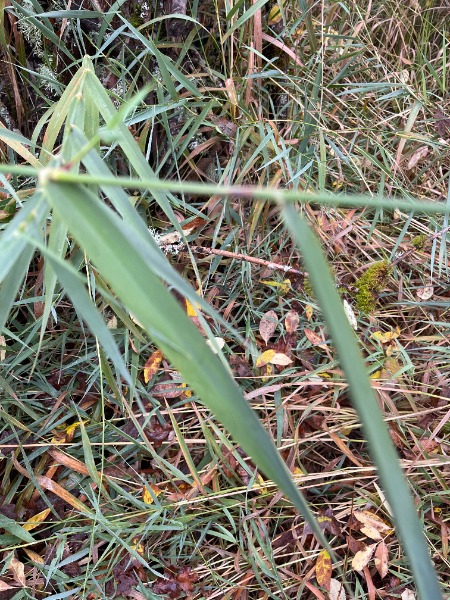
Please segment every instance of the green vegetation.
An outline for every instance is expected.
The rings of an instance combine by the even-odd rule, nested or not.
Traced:
[[[134,2],[21,0],[0,5],[0,257],[0,597],[57,599],[280,598],[391,598],[437,600],[448,593],[449,397],[448,323],[449,139],[447,23],[441,6],[391,3],[310,3],[300,0]]]

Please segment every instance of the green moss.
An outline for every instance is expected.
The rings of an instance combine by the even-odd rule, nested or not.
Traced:
[[[425,234],[421,234],[414,237],[411,242],[414,247],[418,250],[422,250],[425,246],[427,241],[427,237]]]
[[[305,292],[309,297],[314,298],[315,296],[314,290],[310,280],[309,277],[305,277],[304,281],[303,282],[303,287],[305,291]]]
[[[387,261],[382,261],[372,264],[359,279],[356,283],[358,290],[356,297],[356,304],[359,310],[366,313],[371,313],[376,309],[376,305],[379,294],[385,286],[391,271],[391,267]]]

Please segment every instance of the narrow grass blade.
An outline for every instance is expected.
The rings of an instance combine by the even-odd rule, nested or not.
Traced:
[[[418,589],[423,600],[441,600],[442,596],[431,561],[421,525],[394,447],[378,407],[355,336],[346,316],[326,261],[316,237],[304,219],[299,216],[295,207],[291,205],[284,205],[283,212],[286,225],[303,254],[303,258],[319,303],[330,331],[349,385],[350,393],[355,407],[361,419],[369,443],[371,454],[378,469],[379,475],[395,518],[397,528],[404,545]]]

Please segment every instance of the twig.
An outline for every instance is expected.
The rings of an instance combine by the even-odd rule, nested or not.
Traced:
[[[235,259],[259,265],[270,269],[282,271],[286,273],[292,273],[298,275],[304,276],[305,273],[287,265],[283,265],[239,253],[211,248],[200,246],[190,246],[190,250],[195,253],[210,255],[215,255]]]

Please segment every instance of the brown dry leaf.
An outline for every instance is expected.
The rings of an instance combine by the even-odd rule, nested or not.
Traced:
[[[310,321],[313,315],[313,308],[312,306],[308,304],[305,308],[305,314],[308,321]]]
[[[288,334],[296,333],[294,332],[298,329],[299,322],[299,316],[298,312],[294,310],[290,310],[287,314],[285,318],[285,328]]]
[[[413,591],[409,589],[405,589],[402,593],[401,596],[401,600],[416,600],[416,596],[414,592]]]
[[[382,579],[387,575],[388,571],[388,550],[387,546],[383,540],[378,545],[375,552],[375,556],[374,560],[375,566]]]
[[[366,547],[362,550],[358,551],[355,555],[352,561],[352,568],[357,571],[363,571],[367,565],[371,558],[376,548],[376,544],[372,544]]]
[[[346,600],[345,588],[341,582],[336,579],[332,578],[330,580],[329,596],[329,600]]]
[[[304,330],[305,335],[312,345],[317,346],[323,349],[327,349],[327,345],[323,343],[323,339],[318,335],[310,329],[305,327]]]
[[[361,532],[372,539],[377,540],[381,540],[383,536],[385,536],[392,532],[392,527],[389,525],[378,516],[370,511],[365,510],[363,511],[355,510],[353,514],[358,521],[365,526],[361,528]]]
[[[407,170],[411,170],[412,169],[416,166],[418,162],[425,158],[428,155],[429,149],[427,146],[421,146],[413,153],[408,162],[407,166]]]
[[[330,589],[330,583],[332,571],[332,566],[331,559],[329,554],[326,550],[322,550],[318,557],[315,567],[315,571],[316,579],[319,585],[328,590]]]
[[[265,343],[267,344],[269,340],[273,335],[276,330],[278,323],[278,318],[276,313],[272,309],[264,314],[260,321],[259,327],[259,331]]]
[[[21,527],[27,531],[32,530],[45,520],[50,513],[52,509],[48,508],[36,514],[27,520]]]
[[[172,381],[166,381],[154,385],[151,389],[151,394],[156,397],[172,398],[176,398],[181,396],[186,391],[183,387]]]
[[[9,567],[13,574],[14,580],[18,583],[23,587],[26,587],[26,580],[24,570],[24,564],[13,556],[9,564]]]
[[[157,350],[149,357],[144,366],[144,380],[146,384],[151,380],[158,370],[160,366],[163,356],[161,350]]]

